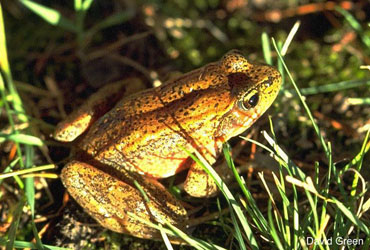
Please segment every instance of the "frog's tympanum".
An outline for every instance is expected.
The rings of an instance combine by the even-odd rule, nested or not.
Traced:
[[[222,143],[246,130],[267,110],[276,97],[281,85],[281,74],[271,66],[251,64],[238,51],[229,51],[221,60],[185,74],[158,87],[139,91],[137,81],[105,87],[95,94],[79,109],[58,125],[54,136],[57,140],[68,142],[76,140],[78,152],[73,160],[62,169],[61,178],[68,191],[84,209],[104,227],[117,232],[126,233],[143,238],[157,238],[160,233],[139,221],[138,217],[155,223],[167,221],[180,228],[184,228],[186,224],[187,214],[181,203],[172,196],[158,180],[171,176],[185,169],[189,169],[184,186],[185,191],[194,197],[209,197],[218,190],[211,177],[189,157],[184,148],[191,152],[198,151],[213,165],[221,151]],[[143,197],[144,192],[148,199]]]

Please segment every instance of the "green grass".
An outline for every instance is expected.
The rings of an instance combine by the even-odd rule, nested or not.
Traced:
[[[247,244],[252,249],[259,249],[260,245],[255,238],[259,234],[264,237],[269,245],[274,249],[309,249],[306,239],[310,236],[316,242],[335,240],[341,237],[345,239],[353,235],[365,234],[364,242],[360,249],[368,249],[370,241],[370,232],[369,227],[360,217],[369,211],[370,199],[365,196],[368,192],[364,178],[360,174],[363,158],[370,148],[369,137],[370,130],[365,136],[361,150],[352,161],[351,166],[347,165],[342,171],[338,170],[332,159],[331,143],[326,141],[309,108],[281,55],[274,40],[272,40],[274,47],[283,66],[289,78],[318,138],[321,143],[322,150],[329,162],[328,171],[323,178],[319,177],[320,167],[317,161],[313,167],[316,173],[314,177],[307,176],[289,157],[279,146],[275,137],[272,121],[270,119],[272,137],[264,130],[263,135],[272,148],[269,148],[258,142],[246,139],[268,151],[280,165],[278,175],[273,174],[276,187],[279,192],[281,200],[279,205],[265,181],[263,173],[258,174],[269,196],[267,220],[263,215],[252,195],[248,190],[244,180],[238,173],[233,162],[228,145],[223,148],[226,161],[233,172],[246,201],[244,206],[234,196],[227,186],[209,164],[197,151],[194,155],[188,152],[190,157],[204,168],[207,173],[213,178],[227,201],[232,222],[233,228],[230,232],[238,243],[238,248],[245,249]],[[340,190],[345,190],[346,186],[341,177],[348,171],[355,171],[355,176],[352,183],[352,192],[348,193],[344,192],[338,196],[332,195],[330,184],[335,183]],[[177,235],[197,249],[223,249],[218,246],[211,244],[211,246],[203,245],[201,240],[197,239],[190,240],[188,235],[181,233],[170,226],[173,231],[173,235]],[[264,33],[262,39],[264,44],[265,60],[272,63],[270,47]],[[344,83],[324,85],[317,91],[333,91]],[[314,245],[313,249],[340,249],[340,245],[335,245],[322,244]],[[352,87],[367,84],[367,81],[357,81]],[[293,195],[287,195],[287,186],[292,187]],[[302,209],[298,204],[306,201],[308,205]],[[356,195],[356,191],[362,185],[362,191]],[[349,246],[350,249],[357,249],[358,246]],[[297,24],[292,30],[296,33]],[[286,45],[289,41],[284,44],[283,48],[287,49]],[[359,187],[358,179],[362,180]],[[252,225],[255,230],[251,229]]]
[[[169,224],[162,225],[147,222],[131,213],[132,217],[148,225],[160,230],[166,249],[177,248],[173,246],[167,236],[177,236],[196,249],[257,249],[268,246],[273,249],[342,249],[337,245],[318,245],[310,246],[305,242],[308,236],[319,242],[341,237],[351,239],[361,238],[365,242],[360,246],[348,246],[348,249],[370,249],[370,224],[368,216],[370,205],[368,186],[366,178],[361,174],[366,167],[363,156],[370,150],[369,131],[364,137],[360,149],[344,167],[334,161],[333,148],[339,146],[324,137],[329,133],[320,127],[313,115],[305,96],[326,93],[334,93],[350,89],[369,86],[370,79],[353,79],[316,86],[299,88],[284,59],[301,25],[297,21],[282,43],[273,39],[271,44],[268,34],[264,31],[261,37],[264,60],[271,65],[275,64],[283,74],[285,85],[281,94],[291,94],[304,111],[309,124],[306,130],[315,133],[318,142],[317,153],[325,155],[326,165],[318,160],[312,164],[313,174],[305,173],[295,162],[296,158],[289,155],[290,149],[282,142],[283,138],[275,135],[275,126],[270,118],[270,132],[262,131],[262,135],[265,141],[261,142],[243,137],[247,141],[255,144],[270,155],[278,164],[277,171],[272,173],[273,187],[269,185],[265,172],[258,173],[259,183],[268,197],[266,209],[261,209],[260,203],[249,189],[243,176],[240,176],[230,153],[230,146],[225,144],[223,150],[225,160],[235,177],[238,188],[232,188],[222,180],[214,170],[199,153],[188,154],[210,174],[221,191],[223,199],[218,199],[214,206],[220,217],[211,222],[216,227],[221,227],[226,235],[233,238],[228,246],[221,246],[214,243],[212,238],[208,241],[187,234]],[[20,248],[55,249],[65,249],[59,247],[43,244],[38,235],[38,228],[35,223],[37,200],[35,196],[35,182],[33,177],[19,178],[23,175],[53,169],[54,165],[35,166],[35,158],[39,148],[48,144],[32,132],[32,118],[25,113],[24,105],[15,87],[8,58],[1,4],[0,6],[0,65],[1,69],[0,80],[1,108],[5,113],[8,120],[9,132],[0,132],[0,143],[12,141],[16,148],[16,155],[0,175],[0,186],[6,178],[14,178],[15,186],[20,194],[18,202],[14,206],[10,214],[11,224],[6,234],[0,241],[0,245],[7,249]],[[108,17],[89,28],[85,27],[85,19],[93,0],[74,0],[75,19],[68,19],[57,11],[28,0],[21,0],[23,4],[47,22],[74,34],[80,50],[86,49],[93,36],[108,27],[125,22],[133,17],[131,10],[123,11]],[[369,49],[370,45],[366,31],[349,12],[338,9],[350,26],[359,36],[364,46]],[[19,225],[26,209],[31,232],[24,233]],[[369,105],[369,98],[347,98],[349,105]],[[224,42],[224,32],[211,28],[212,34]],[[24,240],[26,234],[35,238],[35,243]],[[349,173],[352,177],[349,184],[344,180]]]

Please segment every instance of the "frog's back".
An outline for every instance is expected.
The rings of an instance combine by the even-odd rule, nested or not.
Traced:
[[[180,89],[175,97],[165,94],[178,85],[169,84],[161,88],[150,89],[136,95],[125,98],[113,109],[98,120],[91,128],[79,146],[89,154],[100,161],[118,167],[123,166],[129,170],[142,172],[157,177],[166,177],[174,174],[184,167],[182,164],[188,157],[181,147],[184,147],[193,152],[195,148],[207,145],[213,147],[214,139],[213,134],[217,128],[219,119],[229,107],[230,89],[210,88],[187,91]]]
[[[98,161],[115,166],[118,170],[122,167],[157,177],[166,177],[172,175],[182,168],[188,156],[182,148],[186,148],[192,152],[198,149],[212,164],[220,151],[220,145],[224,141],[243,132],[257,120],[271,104],[275,98],[280,87],[281,79],[279,72],[270,66],[262,65],[252,65],[240,54],[232,52],[225,55],[221,61],[209,64],[204,67],[186,74],[162,86],[146,90],[124,98],[109,112],[95,122],[79,146]]]

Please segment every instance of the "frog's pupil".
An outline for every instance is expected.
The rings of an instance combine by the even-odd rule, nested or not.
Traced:
[[[248,103],[251,107],[255,107],[257,104],[259,99],[259,95],[257,94],[253,95],[248,101]]]

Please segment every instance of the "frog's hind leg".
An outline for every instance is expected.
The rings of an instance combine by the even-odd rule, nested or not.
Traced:
[[[145,89],[144,84],[137,78],[133,78],[111,84],[109,84],[90,96],[88,100],[78,109],[69,115],[67,119],[59,123],[56,127],[53,137],[57,140],[65,142],[70,142],[74,140],[88,129],[90,125],[114,106],[122,97],[139,91]]]
[[[112,175],[98,169],[90,164],[74,161],[64,167],[61,174],[61,178],[68,191],[85,210],[103,226],[113,231],[130,234],[137,237],[144,238],[159,238],[160,234],[157,230],[150,227],[139,221],[135,216],[153,223],[164,222],[164,220],[180,228],[184,225],[187,219],[187,215],[185,210],[179,202],[170,194],[165,189],[160,183],[153,179],[149,179],[143,176],[131,176],[131,173],[118,173],[118,176]],[[130,182],[137,181],[149,198],[147,202],[141,193]]]

